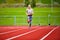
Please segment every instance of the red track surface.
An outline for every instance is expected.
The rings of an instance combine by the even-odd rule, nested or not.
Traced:
[[[6,27],[0,27],[0,40],[7,40],[8,39],[8,40],[42,40],[42,38],[44,38],[44,40],[60,40],[60,27],[57,26],[57,27],[52,27],[51,26],[49,27],[49,26],[47,26],[45,27],[44,25],[43,27],[40,26],[39,28],[38,26],[31,27],[30,31],[29,28],[25,26],[21,26],[21,27],[20,26],[12,27],[10,26],[10,27],[7,27],[7,26]],[[47,35],[50,31],[52,31],[49,35]],[[45,35],[46,37],[44,38]],[[53,31],[52,31],[53,30]],[[47,35],[47,36],[46,35]]]

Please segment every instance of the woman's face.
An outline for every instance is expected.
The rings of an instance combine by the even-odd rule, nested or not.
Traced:
[[[28,5],[28,9],[32,8],[30,7],[32,6]]]

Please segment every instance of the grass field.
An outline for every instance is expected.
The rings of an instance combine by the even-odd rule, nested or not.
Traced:
[[[25,14],[26,8],[0,8],[0,25],[28,25],[27,22],[27,15]],[[60,11],[59,13],[60,9],[60,8],[52,8],[54,9],[48,8],[34,8],[34,13],[32,23],[32,25],[38,25],[39,24],[44,25],[48,25],[49,22],[51,25],[60,25]],[[51,14],[50,15],[50,16],[47,15]],[[55,17],[52,17],[53,16]]]

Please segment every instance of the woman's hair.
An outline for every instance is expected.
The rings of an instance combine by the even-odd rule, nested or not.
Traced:
[[[30,4],[27,6],[32,6]]]
[[[31,7],[31,5],[27,5],[30,7]]]

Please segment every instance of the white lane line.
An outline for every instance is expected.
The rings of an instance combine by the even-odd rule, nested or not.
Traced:
[[[56,27],[54,28],[47,34],[40,39],[41,40],[43,40],[47,37],[54,31],[59,27]]]
[[[19,30],[15,30],[6,32],[0,33],[0,35],[6,34],[17,31],[22,30],[24,29],[17,29]]]
[[[36,31],[40,29],[36,29],[31,31],[18,35],[7,39],[4,40],[12,40],[12,39],[20,37],[28,34]]]

